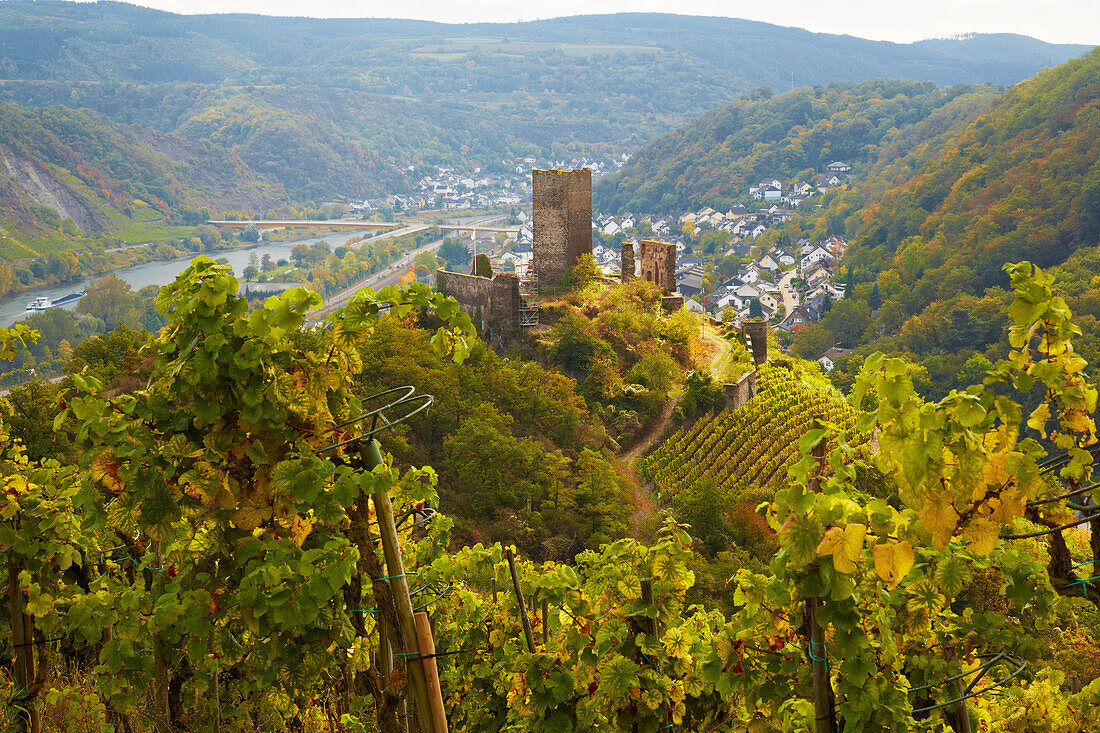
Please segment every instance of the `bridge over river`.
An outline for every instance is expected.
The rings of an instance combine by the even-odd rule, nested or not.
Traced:
[[[434,226],[446,231],[473,232],[501,232],[514,234],[518,233],[520,226],[492,227],[473,224],[420,224],[410,225],[399,222],[383,222],[359,220],[335,220],[321,221],[289,220],[209,220],[205,223],[215,226],[243,229],[251,225],[259,229],[290,228],[336,228],[347,229],[392,230],[389,234],[396,236],[424,231]]]

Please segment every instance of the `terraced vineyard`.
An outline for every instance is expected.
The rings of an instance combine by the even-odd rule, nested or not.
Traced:
[[[847,429],[854,428],[855,412],[838,391],[819,375],[806,372],[795,363],[777,360],[758,367],[757,393],[744,408],[736,411],[724,410],[703,417],[687,429],[676,432],[642,461],[641,470],[666,499],[700,480],[710,479],[728,494],[743,494],[754,490],[779,488],[786,480],[787,469],[798,457],[798,441],[810,428],[814,414],[822,414],[826,419]]]

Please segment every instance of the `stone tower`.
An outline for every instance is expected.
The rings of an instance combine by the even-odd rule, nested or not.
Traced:
[[[666,294],[671,294],[677,292],[677,285],[675,273],[676,265],[676,245],[655,240],[642,240],[640,258],[642,279],[655,284]]]
[[[558,286],[583,255],[592,253],[591,169],[583,168],[568,170],[532,170],[533,200],[533,262],[540,288]]]
[[[625,283],[635,278],[635,254],[632,242],[628,239],[623,241],[621,245],[620,260],[621,281]]]

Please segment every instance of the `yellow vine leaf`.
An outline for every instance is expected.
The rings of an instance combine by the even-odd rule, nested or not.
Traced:
[[[1046,424],[1050,417],[1050,405],[1046,402],[1041,402],[1030,414],[1027,423],[1028,427],[1033,429],[1039,431],[1043,438],[1047,438]]]
[[[914,551],[909,541],[900,541],[874,545],[872,549],[876,574],[886,582],[889,589],[896,588],[901,579],[905,577],[913,566],[915,557]]]
[[[998,538],[998,528],[996,524],[987,518],[981,517],[967,525],[963,531],[963,535],[966,539],[968,548],[977,554],[982,555],[988,554],[993,548]]]
[[[817,549],[817,556],[832,555],[834,567],[838,572],[847,574],[855,571],[855,564],[861,555],[867,528],[864,524],[852,523],[842,528],[838,527],[829,527]]]
[[[291,536],[292,540],[297,547],[300,547],[311,532],[313,527],[312,523],[304,518],[300,515],[296,515],[291,522],[290,527]]]
[[[272,517],[271,507],[253,495],[239,505],[232,518],[235,525],[246,531],[251,531]]]
[[[931,532],[933,547],[938,550],[942,550],[946,547],[952,536],[957,525],[959,515],[948,497],[944,495],[937,500],[927,499],[924,506],[919,513],[922,524]]]

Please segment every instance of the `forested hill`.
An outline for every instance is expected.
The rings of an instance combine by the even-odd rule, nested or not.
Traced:
[[[88,107],[123,122],[214,143],[232,150],[248,165],[302,200],[396,191],[407,185],[407,166],[422,162],[497,168],[521,154],[553,159],[618,154],[759,86],[820,85],[844,79],[890,77],[953,83],[1011,84],[1051,63],[1082,53],[1086,47],[1054,45],[1019,36],[902,45],[824,34],[742,20],[649,14],[581,16],[526,23],[453,25],[403,20],[323,20],[245,16],[182,16],[118,3],[0,2],[0,98],[26,106]]]
[[[66,241],[106,230],[126,242],[129,233],[139,240],[153,228],[163,228],[170,223],[199,223],[199,209],[262,211],[288,202],[280,184],[265,179],[224,148],[134,126],[123,125],[91,111],[62,108],[24,108],[0,102],[0,223],[7,235],[0,252],[7,260],[33,255],[23,244]],[[38,253],[49,253],[39,246]]]
[[[1026,260],[1051,268],[1059,279],[1070,255],[1080,253],[1070,268],[1075,286],[1066,293],[1087,336],[1074,345],[1091,360],[1100,357],[1100,301],[1094,298],[1100,235],[1100,49],[1013,87],[1001,100],[925,154],[897,161],[829,197],[820,217],[791,224],[813,237],[835,232],[848,236],[850,245],[842,264],[850,292],[817,323],[799,333],[791,350],[814,359],[833,344],[857,348],[847,372],[849,379],[864,355],[874,350],[902,355],[926,369],[925,393],[938,398],[955,385],[965,385],[1008,354],[1005,305],[1011,300],[1004,264]]]
[[[856,85],[842,84],[800,89],[776,96],[758,92],[697,118],[687,126],[654,139],[641,150],[620,173],[600,179],[594,194],[594,204],[602,211],[638,211],[660,213],[703,206],[723,209],[748,199],[748,187],[765,178],[808,180],[835,159],[853,164],[857,178],[882,159],[890,162],[979,113],[998,96],[993,87],[961,85],[940,89],[930,83],[875,80]]]
[[[1006,284],[1002,264],[1025,259],[1047,266],[1062,262],[1081,246],[1100,244],[1100,81],[1100,49],[1016,86],[986,113],[978,117],[902,185],[886,193],[883,199],[852,219],[855,247],[851,249],[847,266],[861,272],[860,280],[885,271],[894,273],[883,282],[911,315],[936,300],[962,293],[980,294],[986,287]]]

